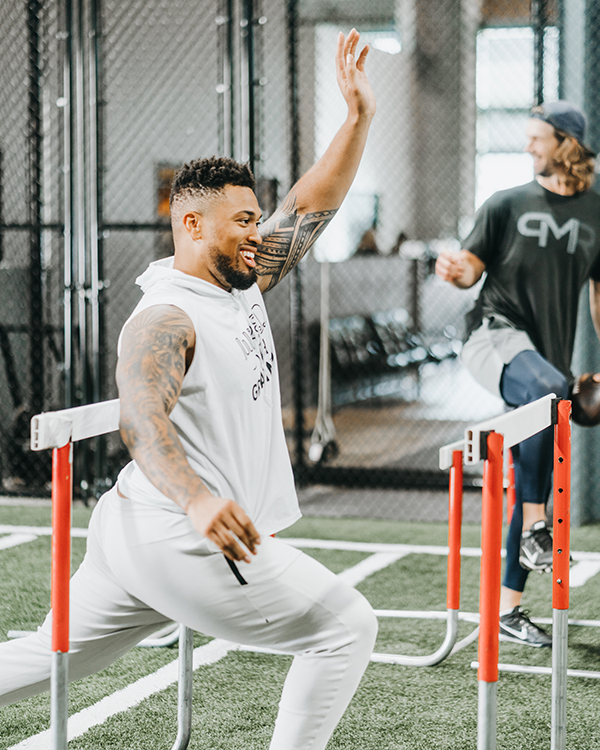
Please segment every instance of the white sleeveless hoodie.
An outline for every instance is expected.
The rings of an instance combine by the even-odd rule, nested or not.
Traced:
[[[195,329],[196,342],[193,360],[183,380],[180,397],[170,416],[191,466],[211,492],[217,496],[234,499],[246,512],[261,534],[272,534],[292,524],[300,515],[291,466],[282,424],[278,371],[272,336],[262,295],[256,284],[246,291],[233,290],[228,292],[215,285],[174,269],[172,257],[155,262],[136,280],[144,295],[125,325],[141,311],[155,305],[172,305],[181,309],[190,317]],[[134,460],[119,473],[119,490],[130,499],[153,504],[176,512],[182,510],[153,485]]]

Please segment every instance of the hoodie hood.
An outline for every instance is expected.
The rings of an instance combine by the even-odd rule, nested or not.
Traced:
[[[216,299],[231,298],[231,293],[213,284],[173,268],[174,256],[151,262],[147,269],[136,279],[136,283],[141,289],[144,294],[159,292],[163,284],[167,285],[168,289],[172,290],[174,286],[179,288],[188,290],[206,297],[212,297]]]

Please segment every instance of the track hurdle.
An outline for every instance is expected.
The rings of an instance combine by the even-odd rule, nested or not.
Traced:
[[[410,655],[373,653],[370,661],[407,666],[415,666],[424,667],[433,666],[441,662],[449,656],[457,641],[460,603],[460,580],[461,560],[460,556],[461,544],[463,489],[463,466],[462,451],[458,450],[453,453],[450,471],[449,500],[448,550],[446,602],[446,632],[442,643],[436,651],[427,655]],[[399,617],[400,613],[396,612],[386,613],[375,610],[378,616]],[[408,613],[409,617],[419,619],[427,613]]]
[[[503,451],[554,424],[554,497],[553,615],[552,718],[552,750],[566,750],[566,696],[570,545],[569,540],[570,498],[571,429],[570,424],[571,402],[558,399],[552,394],[532,403],[465,430],[465,440],[440,449],[440,469],[448,468],[448,454],[462,444],[465,449],[465,463],[472,465],[484,459],[484,477],[482,499],[482,544],[478,678],[479,682],[478,715],[478,750],[496,750],[496,730],[499,636],[499,615],[503,492]]]
[[[114,400],[36,415],[31,419],[31,448],[36,451],[52,449],[52,567],[51,582],[52,630],[51,712],[51,750],[67,750],[68,734],[68,686],[70,574],[72,485],[72,465],[73,443],[82,440],[119,430],[119,399]],[[188,747],[191,731],[193,631],[181,625],[179,629],[179,672],[177,734],[172,750],[184,750]]]

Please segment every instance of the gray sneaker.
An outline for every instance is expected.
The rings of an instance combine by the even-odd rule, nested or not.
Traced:
[[[552,567],[552,538],[546,525],[545,521],[541,520],[532,525],[530,529],[522,533],[521,537],[519,561],[522,568],[529,570],[535,570],[540,572],[551,571]]]
[[[527,612],[523,611],[520,606],[516,606],[507,614],[500,617],[500,629],[499,627],[500,640],[514,642],[535,647],[552,647],[552,638],[547,633],[532,622],[529,618]]]

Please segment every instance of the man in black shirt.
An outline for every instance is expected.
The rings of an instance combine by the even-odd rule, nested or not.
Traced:
[[[437,261],[436,274],[459,288],[470,288],[487,272],[477,303],[467,317],[467,338],[461,357],[476,380],[512,407],[520,406],[551,393],[567,398],[573,379],[570,371],[580,291],[589,278],[592,319],[600,338],[600,196],[590,189],[594,175],[594,154],[584,145],[585,119],[580,110],[569,102],[559,101],[533,108],[527,128],[527,152],[533,156],[535,180],[528,184],[494,194],[478,211],[474,228],[460,253],[442,252]],[[552,429],[547,429],[513,448],[517,499],[506,541],[507,558],[500,603],[500,633],[503,638],[535,646],[551,646],[551,637],[531,622],[520,606],[529,570],[550,570],[552,563],[552,541],[546,525],[545,509],[551,486],[553,446]]]

